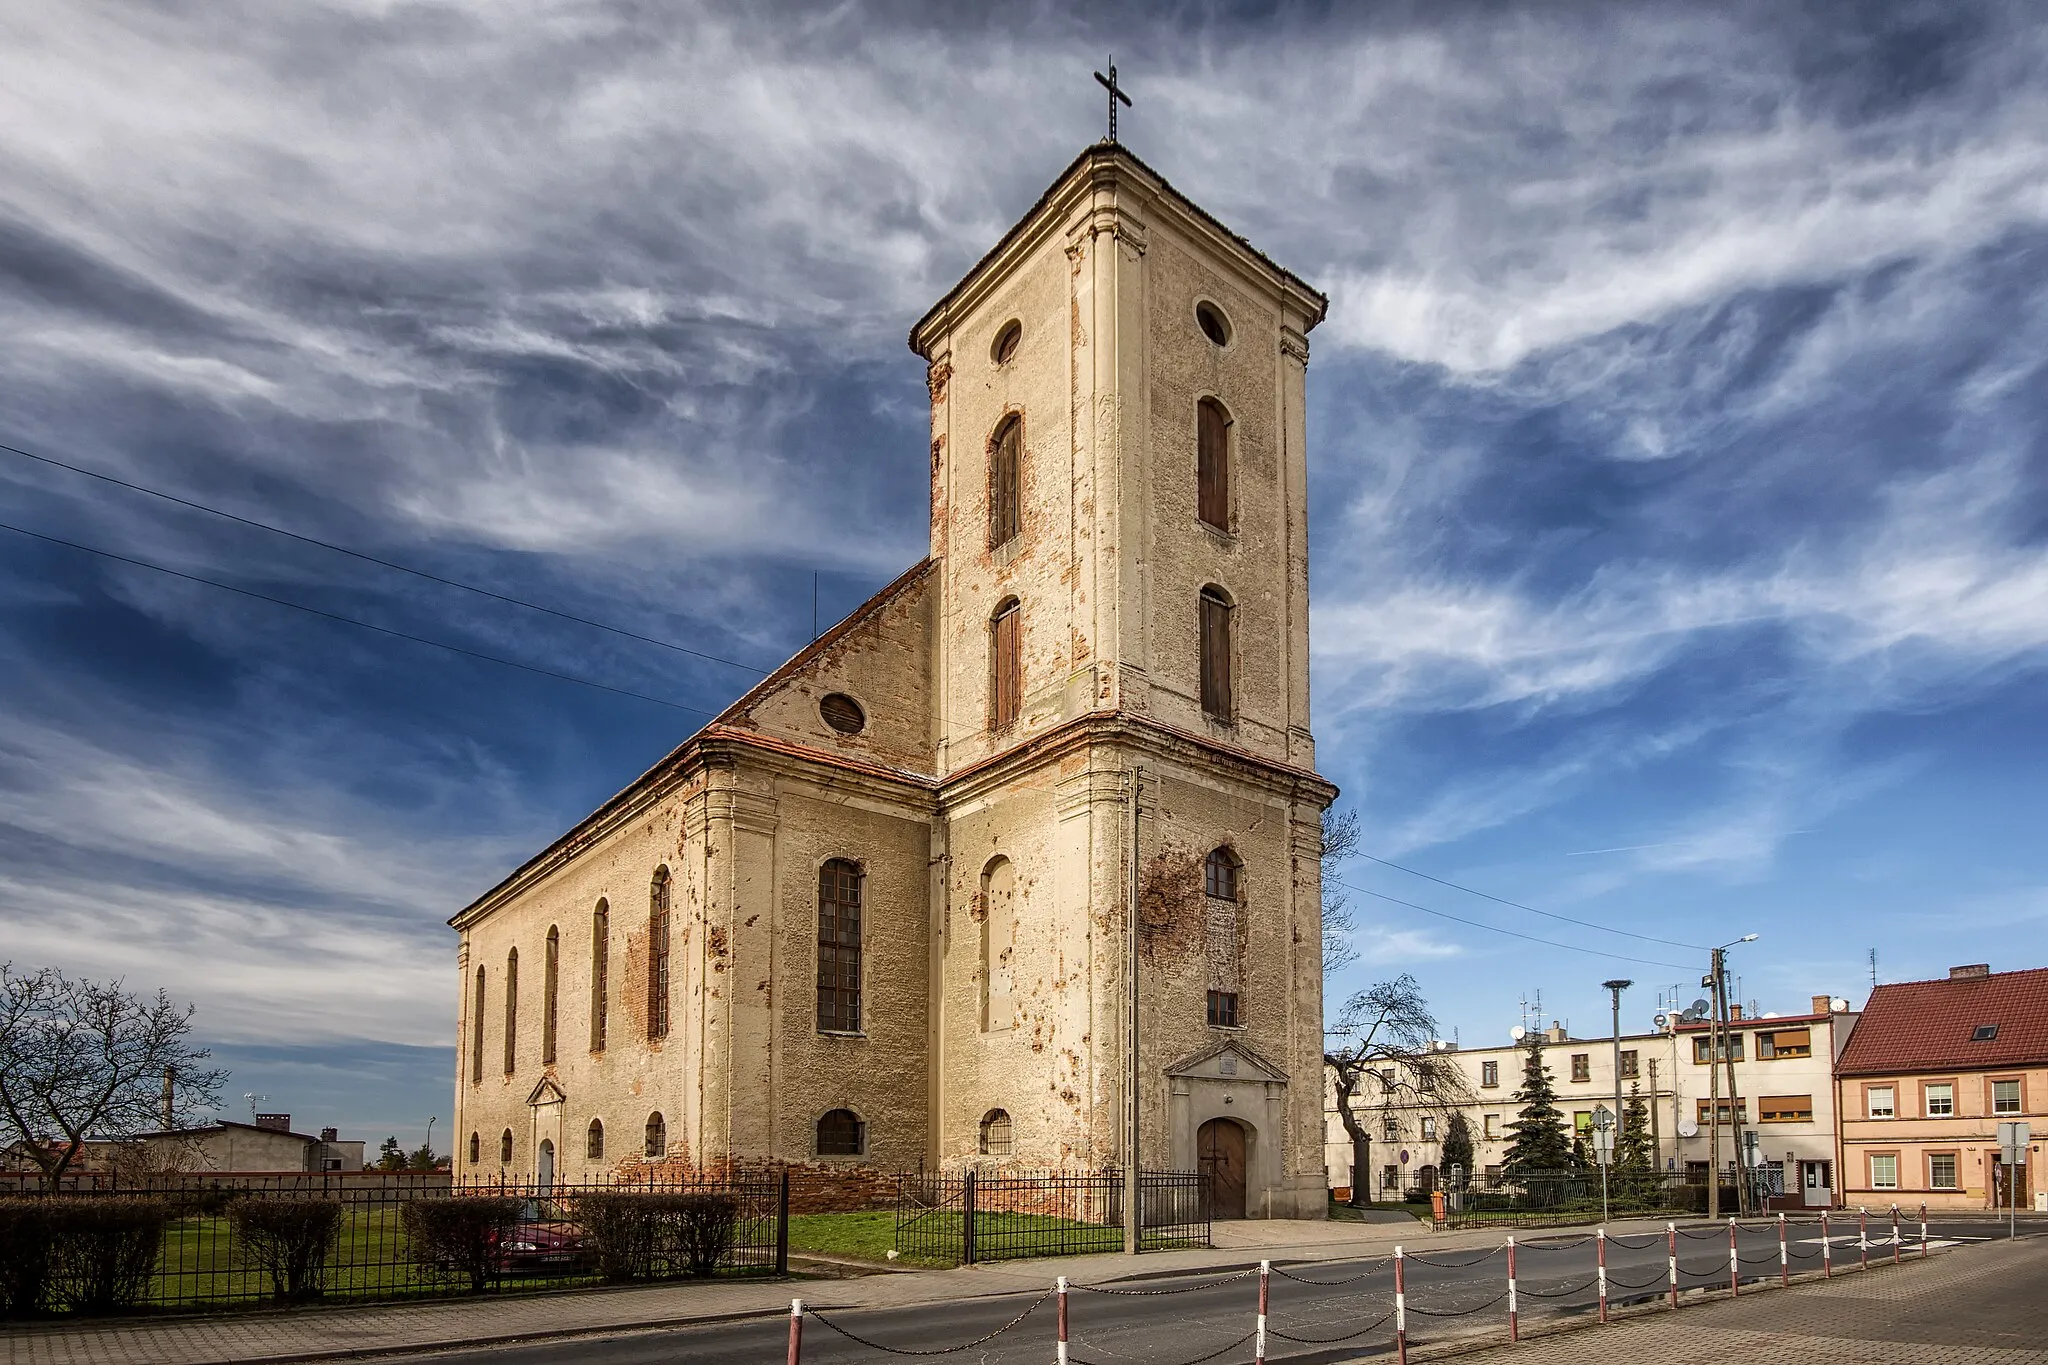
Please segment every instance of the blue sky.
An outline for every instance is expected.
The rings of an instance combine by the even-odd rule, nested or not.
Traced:
[[[1315,701],[1322,764],[1363,820],[1365,852],[1508,900],[1690,946],[1759,933],[1734,964],[1763,1009],[1865,990],[1870,946],[1886,980],[2044,961],[2048,844],[2040,835],[2048,697],[2048,32],[2024,4],[1373,6],[1121,6],[1111,15],[1018,5],[990,23],[912,4],[749,12],[573,3],[80,4],[0,13],[0,441],[383,557],[767,669],[809,638],[814,572],[830,620],[923,553],[925,387],[906,329],[1101,128],[1092,71],[1112,49],[1133,97],[1124,139],[1177,185],[1333,298],[1310,365]],[[448,1106],[456,983],[448,916],[674,745],[754,674],[479,598],[0,452],[0,522],[672,702],[667,707],[516,672],[0,530],[0,956],[172,989],[235,1072],[227,1090],[359,1136],[417,1138]],[[1703,969],[1698,951],[1568,925],[1354,859],[1359,958],[1330,994],[1409,970],[1465,1041],[1502,1039],[1529,995],[1588,1033],[1604,1026],[1603,977],[1632,975],[1631,1023]],[[1625,962],[1470,928],[1367,892],[1569,945],[1649,960]]]

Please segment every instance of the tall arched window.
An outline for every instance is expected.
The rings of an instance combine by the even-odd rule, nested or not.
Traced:
[[[1208,897],[1234,902],[1238,901],[1238,874],[1240,863],[1234,852],[1226,846],[1213,850],[1205,859],[1205,892]]]
[[[500,1147],[500,1163],[507,1166],[512,1162],[514,1154],[514,1139],[512,1131],[508,1126],[501,1134]]]
[[[1201,707],[1213,719],[1228,721],[1233,717],[1232,639],[1233,607],[1221,588],[1210,586],[1202,590],[1199,601]]]
[[[647,1028],[649,1039],[664,1038],[669,1031],[671,890],[671,875],[665,865],[655,872],[650,889]]]
[[[1014,1020],[1013,994],[1016,912],[1014,867],[1008,859],[1000,856],[992,859],[982,873],[978,972],[980,996],[980,1025],[983,1031],[1009,1030]]]
[[[1001,547],[1017,536],[1021,528],[1021,417],[1012,413],[998,427],[989,442],[989,506],[991,547]]]
[[[666,1132],[664,1115],[657,1111],[650,1114],[645,1125],[644,1155],[650,1159],[660,1159],[666,1155]]]
[[[1013,1130],[1011,1117],[1005,1110],[998,1108],[990,1110],[981,1120],[979,1136],[979,1150],[981,1154],[992,1156],[1010,1156],[1013,1151]]]
[[[608,901],[600,898],[593,914],[591,952],[591,998],[590,1047],[592,1051],[602,1051],[606,1045],[608,1001],[609,913]]]
[[[1229,449],[1230,418],[1220,403],[1211,398],[1203,398],[1198,405],[1198,516],[1201,521],[1220,530],[1228,531],[1230,522]]]
[[[819,1031],[857,1033],[861,1029],[862,875],[860,868],[850,861],[834,858],[820,868],[818,904],[817,1024]]]
[[[560,936],[557,926],[550,926],[545,941],[543,985],[542,1065],[553,1065],[556,1059],[557,1041],[559,962]]]
[[[472,1049],[472,1084],[481,1084],[484,1072],[485,1040],[486,969],[480,965],[475,970],[471,1009]]]
[[[516,1071],[517,1049],[518,971],[518,953],[516,947],[508,951],[505,973],[503,1071],[509,1075]]]
[[[481,1147],[480,1134],[473,1131],[468,1141],[468,1159],[471,1166],[481,1165]]]
[[[1206,855],[1204,880],[1206,912],[1207,1008],[1206,1022],[1212,1027],[1235,1028],[1240,1026],[1239,1007],[1242,973],[1240,881],[1241,861],[1229,846],[1220,846]]]
[[[1022,679],[1021,640],[1021,606],[1016,598],[1007,598],[997,608],[990,621],[991,679],[991,728],[999,732],[1015,722],[1021,710]]]
[[[855,1112],[845,1109],[835,1109],[822,1116],[818,1122],[816,1132],[816,1146],[818,1155],[860,1155],[864,1153],[865,1140],[864,1124]]]
[[[590,1122],[587,1130],[586,1151],[587,1159],[594,1160],[603,1159],[605,1152],[604,1128],[601,1119],[593,1118]]]

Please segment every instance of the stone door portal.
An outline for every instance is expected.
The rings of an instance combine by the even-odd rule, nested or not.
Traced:
[[[1199,1169],[1208,1181],[1212,1203],[1212,1216],[1217,1219],[1243,1219],[1246,1215],[1246,1148],[1245,1129],[1231,1119],[1210,1119],[1199,1127],[1197,1138]]]

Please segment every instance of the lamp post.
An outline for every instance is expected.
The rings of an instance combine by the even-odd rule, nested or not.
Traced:
[[[431,1116],[427,1126],[425,1147],[429,1161],[429,1169],[433,1169],[432,1132],[434,1126],[439,1116]]]
[[[1710,986],[1713,1011],[1709,1034],[1710,1103],[1710,1144],[1708,1217],[1719,1217],[1719,1181],[1720,1079],[1722,1065],[1726,1065],[1729,1090],[1729,1113],[1733,1143],[1739,1157],[1741,1142],[1741,1129],[1731,1043],[1729,1039],[1725,955],[1727,948],[1757,940],[1758,934],[1751,933],[1711,950],[1710,975],[1703,984]],[[1743,1184],[1738,1178],[1738,1213],[1743,1202]]]
[[[1622,992],[1634,983],[1627,979],[1612,979],[1601,984],[1611,992],[1613,1031],[1614,1111],[1617,1139],[1625,1132],[1622,1078],[1620,1059],[1621,1049],[1620,997]]]

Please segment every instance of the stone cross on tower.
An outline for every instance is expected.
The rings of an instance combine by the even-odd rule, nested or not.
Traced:
[[[1107,77],[1099,71],[1094,73],[1096,80],[1108,90],[1108,142],[1117,143],[1117,106],[1119,101],[1128,107],[1133,103],[1130,98],[1117,84],[1117,70],[1111,55]]]

